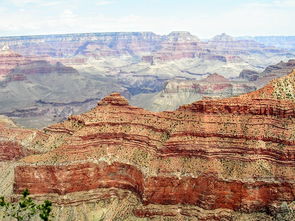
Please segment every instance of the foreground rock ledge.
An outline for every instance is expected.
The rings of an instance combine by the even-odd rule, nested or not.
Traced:
[[[265,87],[257,91],[234,98],[201,101],[180,107],[177,111],[155,113],[129,105],[127,100],[115,92],[100,101],[97,107],[86,113],[70,117],[67,121],[53,125],[41,131],[29,131],[2,124],[2,137],[16,143],[7,143],[0,149],[1,165],[10,165],[12,179],[4,179],[1,188],[14,184],[9,194],[18,194],[26,187],[39,199],[49,198],[56,204],[55,212],[59,220],[67,216],[71,220],[86,220],[92,217],[106,217],[110,220],[120,217],[129,220],[147,217],[158,219],[168,216],[180,220],[187,218],[197,218],[201,220],[238,220],[243,218],[270,220],[283,202],[290,204],[295,198],[295,71],[287,76],[273,81]],[[23,134],[22,139],[13,138],[10,129]]]

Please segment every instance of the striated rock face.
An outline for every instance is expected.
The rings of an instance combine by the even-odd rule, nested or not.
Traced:
[[[262,77],[267,76],[271,76],[271,75],[275,78],[283,76],[291,72],[292,72],[293,69],[295,69],[295,59],[292,59],[287,62],[281,62],[275,65],[270,66],[268,67],[261,73]]]
[[[34,130],[23,129],[18,127],[10,120],[6,117],[0,115],[0,163],[6,161],[12,161],[17,160],[25,156],[41,151],[37,151],[30,147],[30,144],[34,138],[38,135],[38,136],[42,137],[40,133]]]
[[[111,56],[116,57],[125,55],[137,57],[148,56],[153,56],[155,60],[161,62],[181,59],[186,58],[196,58],[218,60],[234,62],[242,60],[240,56],[252,54],[279,53],[286,53],[286,50],[282,50],[271,46],[266,46],[251,39],[237,39],[225,34],[218,35],[207,42],[199,40],[196,36],[184,31],[176,31],[166,35],[157,35],[151,32],[122,32],[73,34],[55,35],[33,36],[5,37],[0,37],[0,45],[8,45],[17,52],[24,55],[47,56],[61,58],[71,58],[78,56],[82,56],[82,58],[76,58],[83,60],[83,56],[96,58],[107,57]]]
[[[68,120],[48,127],[30,143],[34,147],[39,146],[45,153],[31,155],[21,159],[14,168],[13,193],[17,194],[28,187],[37,199],[48,198],[54,202],[56,219],[82,220],[107,218],[107,220],[115,220],[120,217],[129,220],[147,218],[161,219],[174,216],[173,220],[195,219],[208,220],[271,220],[283,202],[289,204],[295,200],[295,135],[294,131],[295,107],[295,71],[287,76],[273,81],[262,89],[239,97],[216,100],[204,100],[180,107],[177,111],[155,113],[129,105],[126,99],[116,93],[102,99],[95,108],[84,114],[71,116]],[[206,80],[215,80],[227,81],[216,74]],[[42,140],[39,136],[47,138]]]
[[[293,59],[292,59],[287,62],[285,62],[281,61],[281,62],[275,65],[268,66],[259,76],[259,77],[257,80],[256,84],[260,86],[260,87],[271,80],[276,78],[281,77],[290,73],[295,69],[295,60]]]
[[[221,98],[235,96],[250,92],[255,90],[256,86],[251,82],[244,81],[230,80],[218,74],[209,74],[206,78],[199,80],[171,80],[167,82],[164,89],[160,92],[147,99],[142,98],[140,95],[132,99],[132,103],[138,103],[143,107],[149,110],[158,111],[169,110],[173,110],[177,109],[180,105],[187,104],[198,100],[205,99]]]
[[[172,32],[168,35],[163,37],[163,39],[160,43],[159,48],[154,54],[154,59],[160,61],[168,61],[181,59],[186,58],[193,58],[198,56],[202,53],[203,49],[200,44],[200,40],[196,37],[192,35],[188,32]]]
[[[5,47],[5,45],[0,51],[0,79],[1,81],[1,77],[4,76],[8,75],[16,66],[22,64],[26,64],[29,60],[18,54],[9,49],[9,47]]]
[[[177,106],[193,102],[204,97],[213,98],[212,91],[214,87],[208,87],[209,94],[195,93],[191,82],[186,83],[182,80],[199,80],[201,76],[205,76],[212,73],[218,73],[228,78],[236,77],[244,69],[261,71],[268,65],[293,57],[293,51],[264,45],[251,40],[238,40],[225,34],[220,35],[207,41],[202,40],[188,32],[177,31],[166,35],[158,35],[151,32],[125,32],[72,34],[56,35],[0,37],[0,47],[4,46],[0,54],[0,114],[11,117],[18,123],[27,127],[43,127],[65,119],[68,115],[81,113],[95,106],[97,100],[115,91],[123,93],[136,106],[146,107],[156,93],[157,98],[156,107],[152,109],[157,111],[173,109]],[[236,95],[253,89],[252,85],[247,83],[240,84],[224,85],[223,90],[218,85],[214,97],[226,95]],[[181,79],[181,85],[187,85],[190,89],[180,95],[170,93],[167,95],[162,93],[166,83],[176,85],[178,79]],[[161,100],[163,94],[165,101]],[[174,81],[168,83],[169,79]],[[263,86],[265,82],[258,85]]]

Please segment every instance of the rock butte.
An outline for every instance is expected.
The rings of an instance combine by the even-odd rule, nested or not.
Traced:
[[[43,151],[41,154],[29,154],[16,162],[12,156],[6,164],[11,164],[11,179],[5,179],[0,188],[14,184],[9,194],[18,194],[27,187],[38,200],[48,198],[55,203],[56,220],[87,220],[93,217],[114,220],[119,217],[125,220],[132,220],[148,217],[160,220],[166,216],[174,220],[196,219],[203,220],[244,220],[271,220],[271,211],[276,211],[282,202],[290,203],[295,200],[295,95],[295,71],[287,76],[274,80],[262,89],[238,97],[216,100],[205,100],[181,107],[175,111],[153,113],[130,105],[120,94],[114,93],[101,100],[96,107],[84,114],[71,116],[64,122],[50,126],[43,131],[36,132],[29,140],[26,136],[21,137],[22,142],[30,145],[32,151]],[[0,136],[9,137],[9,129]],[[8,158],[0,158],[2,162]],[[22,129],[24,134],[29,133]]]

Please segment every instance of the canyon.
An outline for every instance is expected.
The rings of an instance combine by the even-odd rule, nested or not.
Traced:
[[[295,167],[295,70],[287,75],[273,80],[258,90],[234,97],[219,99],[208,99],[181,106],[176,111],[152,112],[129,104],[128,100],[118,93],[113,93],[103,98],[89,111],[81,114],[69,116],[67,120],[47,127],[42,130],[20,128],[4,117],[0,118],[1,141],[4,145],[0,150],[0,161],[2,180],[0,186],[0,194],[9,197],[18,197],[24,188],[28,188],[36,200],[50,199],[54,205],[55,220],[196,220],[272,220],[282,213],[282,204],[295,209],[295,185],[294,181]],[[228,82],[223,76],[211,75],[205,81],[215,80]]]
[[[191,103],[198,100],[231,97],[236,96],[257,90],[265,85],[273,79],[284,76],[292,72],[295,68],[295,59],[291,59],[286,62],[282,61],[275,65],[268,66],[265,70],[260,73],[256,71],[246,69],[240,72],[239,76],[235,78],[225,78],[224,76],[217,74],[211,74],[199,80],[171,79],[167,81],[163,90],[157,93],[143,93],[132,97],[129,103],[154,111],[174,110],[182,105]]]
[[[270,80],[276,77],[264,76],[254,81],[239,76],[244,69],[260,73],[266,68],[281,61],[285,63],[294,57],[294,46],[279,47],[276,42],[264,44],[254,38],[235,38],[223,33],[207,40],[202,40],[188,32],[178,31],[165,35],[160,35],[150,32],[119,32],[52,35],[0,37],[0,90],[0,114],[10,117],[19,125],[32,128],[41,128],[65,119],[68,115],[81,113],[95,107],[95,102],[112,92],[120,92],[134,105],[155,111],[174,110],[181,105],[193,102],[197,100],[210,98],[234,96],[249,92],[262,87]],[[215,73],[226,78],[229,82],[217,83],[205,80]],[[283,76],[288,72],[281,72]],[[196,85],[202,89],[195,89]],[[285,69],[292,70],[289,66]]]

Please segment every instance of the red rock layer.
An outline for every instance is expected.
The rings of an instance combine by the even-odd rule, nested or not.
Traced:
[[[24,64],[28,62],[28,59],[27,59],[20,55],[12,51],[7,49],[8,50],[0,50],[0,75],[6,75],[10,73],[10,71],[14,69],[17,65]]]
[[[221,114],[232,114],[245,115],[247,114],[254,115],[277,116],[283,118],[295,117],[295,103],[288,101],[277,100],[265,99],[251,99],[252,103],[253,104],[249,105],[248,101],[244,101],[243,99],[231,99],[227,100],[226,99],[222,100],[206,100],[194,103],[190,105],[186,105],[179,108],[180,111],[184,111],[186,110],[195,112],[199,113],[216,114],[220,113]]]
[[[254,85],[250,83],[231,81],[218,74],[210,74],[207,78],[200,80],[183,80],[185,81],[177,80],[172,80],[168,82],[164,89],[162,93],[174,93],[189,92],[192,94],[199,94],[203,96],[211,96],[226,97],[235,96],[252,91],[256,89]]]
[[[8,141],[4,142],[0,141],[0,162],[5,161],[16,160],[24,157],[25,156],[26,156],[22,147],[20,144],[14,142],[10,142]]]
[[[71,117],[65,122],[46,128],[47,139],[44,143],[53,149],[44,154],[28,156],[19,162],[26,164],[15,167],[14,191],[18,193],[24,188],[29,188],[33,194],[42,194],[55,193],[63,195],[81,191],[92,191],[102,188],[117,188],[126,189],[136,194],[144,205],[188,205],[212,211],[216,209],[228,209],[232,211],[247,212],[267,211],[274,205],[295,200],[295,168],[294,99],[287,94],[295,88],[295,71],[290,76],[276,80],[261,90],[235,98],[220,100],[201,101],[181,107],[177,111],[154,113],[128,105],[126,99],[115,93],[100,101],[97,107],[86,113]],[[281,88],[282,82],[288,83],[287,92],[285,87]],[[150,213],[137,211],[140,216]]]
[[[143,190],[143,178],[142,173],[135,168],[127,164],[115,163],[109,165],[105,162],[100,162],[99,164],[89,163],[84,163],[76,165],[62,166],[45,166],[27,167],[25,166],[17,167],[15,171],[16,175],[15,186],[15,192],[22,192],[23,189],[28,188],[33,193],[54,193],[63,194],[80,191],[90,190],[98,188],[108,188],[113,187],[131,190],[138,194],[142,194]],[[42,177],[34,176],[34,173],[42,174]]]
[[[99,188],[118,188],[131,190],[140,196],[143,200],[145,204],[162,204],[166,205],[183,204],[195,205],[208,210],[223,208],[241,211],[251,212],[265,210],[271,204],[278,201],[291,201],[295,199],[295,184],[287,181],[279,183],[259,182],[250,183],[232,180],[227,181],[219,179],[213,175],[203,175],[196,178],[188,177],[176,178],[178,177],[148,177],[144,179],[142,173],[136,168],[127,164],[115,163],[108,165],[105,161],[97,164],[91,163],[85,163],[76,165],[62,166],[21,166],[16,168],[15,173],[16,178],[15,181],[14,192],[21,193],[23,189],[28,188],[33,194],[48,193],[57,193],[62,195],[73,192],[83,191],[87,191]],[[41,174],[37,177],[35,174]]]
[[[29,145],[30,147],[30,143],[37,134],[39,136],[39,140],[42,136],[44,138],[43,134],[34,130],[24,129],[17,127],[13,122],[9,120],[4,117],[0,116],[0,162],[4,161],[8,161],[17,160],[24,157],[35,153],[40,152],[40,151],[33,150],[31,145],[31,149],[28,149],[26,144],[24,143],[29,143],[28,147]]]

